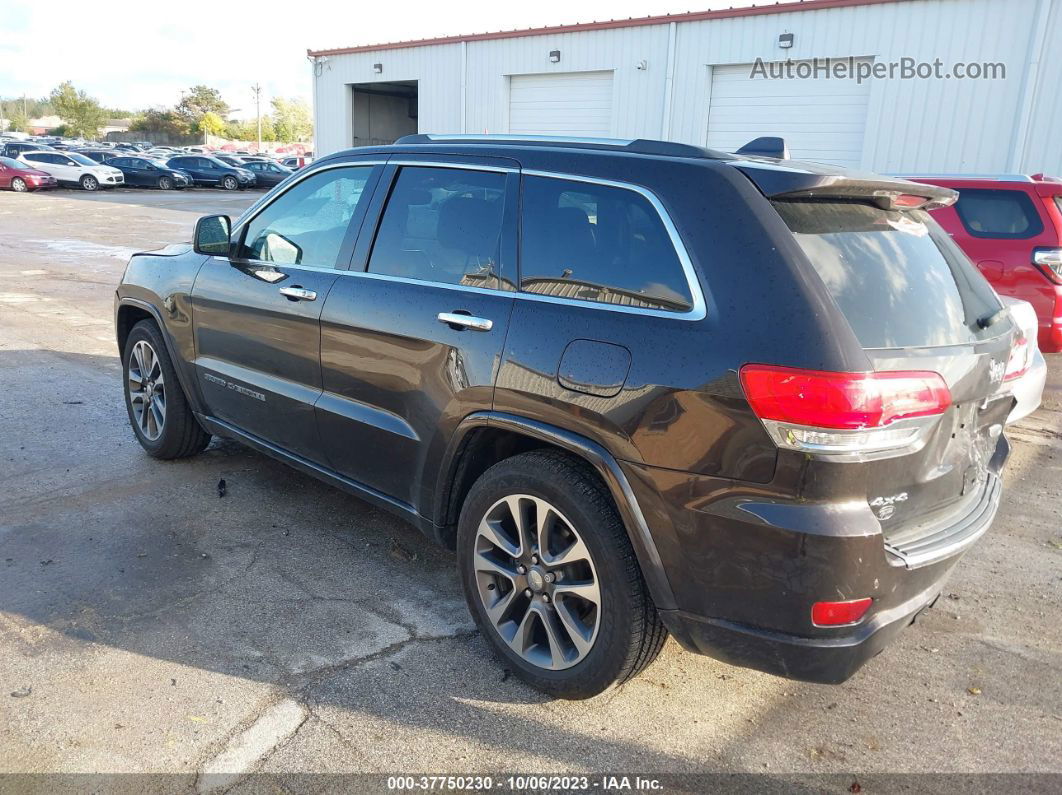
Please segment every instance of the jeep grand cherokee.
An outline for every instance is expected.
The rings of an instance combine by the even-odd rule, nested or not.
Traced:
[[[151,456],[168,459],[196,454],[216,435],[233,438],[410,520],[431,538],[456,550],[456,570],[476,622],[505,665],[542,691],[569,698],[588,697],[645,669],[670,633],[687,649],[788,677],[830,683],[843,682],[934,600],[963,552],[987,529],[999,505],[1001,469],[1009,449],[1002,428],[1013,401],[1006,388],[1014,327],[993,291],[926,211],[955,200],[951,190],[787,160],[738,156],[664,142],[413,136],[390,146],[349,150],[316,161],[265,196],[238,219],[201,218],[192,244],[133,256],[116,295],[128,414],[136,437]]]

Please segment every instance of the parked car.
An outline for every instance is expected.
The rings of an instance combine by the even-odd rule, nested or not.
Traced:
[[[108,165],[120,170],[124,174],[126,186],[155,187],[165,190],[182,189],[192,185],[192,179],[190,175],[161,162],[142,157],[128,156],[116,157],[108,161]]]
[[[297,170],[313,162],[313,157],[286,157],[279,162],[286,167]]]
[[[256,186],[261,187],[274,187],[295,172],[294,171],[276,162],[261,160],[248,160],[243,167],[253,172],[256,178]]]
[[[253,173],[243,168],[234,167],[211,156],[199,155],[185,155],[171,158],[167,161],[170,167],[188,173],[196,185],[217,186],[230,190],[243,189],[255,186],[255,177]]]
[[[197,454],[214,434],[231,437],[395,513],[457,551],[457,572],[475,620],[504,665],[530,684],[559,697],[588,697],[636,674],[654,659],[669,631],[686,648],[791,678],[836,684],[851,676],[934,601],[960,557],[988,528],[998,508],[1008,444],[1000,431],[1014,403],[1007,370],[1018,329],[990,286],[925,210],[954,201],[954,191],[793,161],[753,160],[666,142],[529,141],[412,136],[387,147],[358,148],[326,157],[295,175],[233,223],[224,215],[199,219],[192,247],[133,256],[115,297],[127,411],[135,436],[149,455],[168,459]]]
[[[1021,332],[1011,353],[1012,361],[1007,368],[1013,373],[1010,383],[1010,390],[1015,397],[1016,403],[1007,420],[1007,425],[1026,418],[1040,406],[1047,375],[1047,365],[1038,345],[1037,339],[1039,324],[1035,309],[1026,301],[1005,296],[1001,298]]]
[[[211,156],[230,166],[237,168],[243,168],[246,161],[244,158],[226,153],[216,153]]]
[[[0,149],[0,155],[10,158],[16,159],[24,152],[48,150],[46,151],[58,151],[52,150],[50,146],[29,142],[10,142],[3,145],[2,149]]]
[[[58,184],[55,178],[48,173],[31,167],[12,158],[0,156],[0,188],[7,189],[17,192],[26,192],[40,189],[55,188]]]
[[[45,151],[32,151],[21,154],[18,160],[55,177],[59,184],[76,185],[87,191],[95,191],[101,188],[110,188],[124,183],[124,176],[120,170],[96,162],[75,152]]]
[[[916,181],[944,186],[959,191],[960,197],[955,206],[934,210],[935,218],[962,248],[1001,295],[1017,297],[1032,304],[1039,319],[1039,347],[1046,352],[1062,352],[1062,180],[1038,174],[1033,176],[911,176]]]
[[[88,158],[100,163],[104,163],[121,156],[126,153],[121,150],[109,149],[80,149],[76,151]]]

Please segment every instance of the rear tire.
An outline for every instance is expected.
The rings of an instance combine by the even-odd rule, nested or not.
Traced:
[[[509,458],[488,469],[473,485],[461,511],[457,542],[458,566],[468,606],[480,630],[504,665],[532,687],[562,699],[590,698],[637,675],[658,656],[667,635],[650,596],[625,529],[611,497],[594,473],[579,460],[558,451],[536,451]],[[527,534],[516,532],[518,513]]]
[[[239,189],[239,184],[236,178],[232,176],[227,176],[222,180],[222,185],[226,190],[233,191]]]
[[[209,444],[211,437],[197,421],[186,400],[160,330],[153,320],[142,320],[133,327],[126,342],[123,354],[123,376],[125,401],[130,422],[138,441],[148,454],[158,459],[175,459],[193,455],[201,451]]]
[[[99,189],[100,185],[97,179],[90,175],[86,174],[80,178],[79,183],[82,189],[91,192]]]
[[[22,178],[16,177],[11,180],[11,187],[14,192],[28,192],[28,187],[26,182]]]

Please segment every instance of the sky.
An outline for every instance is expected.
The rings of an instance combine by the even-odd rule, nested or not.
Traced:
[[[68,79],[107,106],[130,109],[174,106],[180,99],[182,89],[202,83],[219,89],[238,119],[254,117],[253,83],[261,84],[263,108],[275,96],[310,98],[310,69],[305,50],[389,42],[401,40],[751,5],[747,0],[582,0],[578,3],[555,0],[494,0],[490,2],[447,2],[415,0],[366,3],[355,0],[303,0],[299,2],[198,3],[184,11],[179,5],[144,3],[99,4],[77,0],[2,0],[0,19],[0,97],[45,96],[59,83]]]

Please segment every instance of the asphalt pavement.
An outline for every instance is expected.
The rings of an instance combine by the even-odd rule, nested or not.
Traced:
[[[0,659],[0,771],[11,773],[153,773],[158,789],[257,789],[255,773],[695,773],[840,774],[811,780],[838,792],[888,773],[1062,773],[1062,497],[1062,358],[1053,356],[1045,407],[1010,432],[1014,447],[1002,509],[992,530],[962,561],[938,604],[844,686],[820,686],[788,681],[683,652],[672,640],[644,675],[590,702],[551,701],[519,683],[493,659],[466,612],[452,556],[382,511],[233,443],[216,441],[202,456],[178,462],[157,462],[141,452],[127,423],[112,318],[113,293],[130,252],[189,239],[197,216],[218,211],[236,215],[260,193],[124,191],[93,194],[69,191],[27,195],[0,193]],[[927,791],[938,787],[915,777],[902,785]]]

